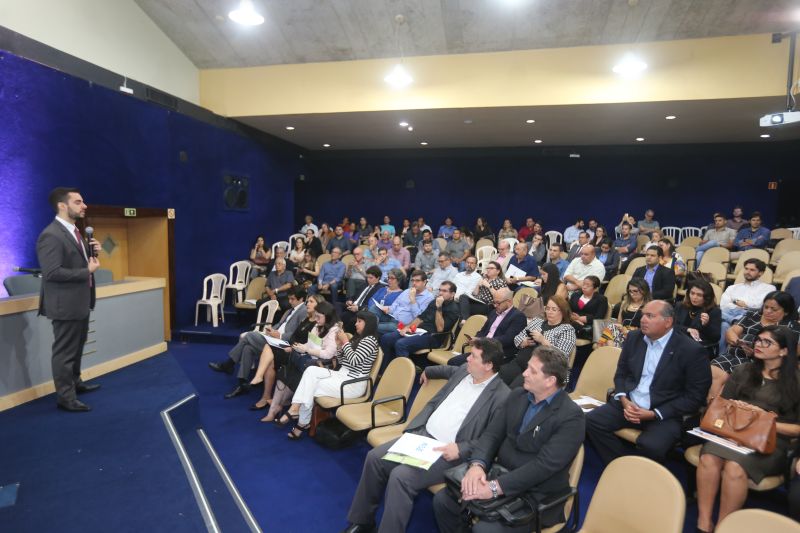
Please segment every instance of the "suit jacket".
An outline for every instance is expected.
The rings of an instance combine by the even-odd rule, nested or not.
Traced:
[[[571,310],[581,316],[587,316],[587,326],[593,326],[593,320],[605,318],[608,308],[608,302],[605,296],[597,292],[593,295],[592,299],[587,302],[581,310],[578,306],[578,302],[582,295],[579,291],[571,295],[569,303]]]
[[[507,359],[514,356],[518,350],[514,344],[514,337],[527,326],[527,319],[524,314],[514,307],[512,307],[500,323],[495,331],[493,338],[497,340],[502,344],[504,353]],[[486,321],[480,331],[476,333],[476,337],[487,337],[493,323],[497,319],[497,314],[493,308],[489,313]],[[458,345],[455,350],[462,349]]]
[[[611,279],[616,273],[619,267],[620,263],[620,254],[616,250],[612,248],[608,253],[604,262],[603,262],[606,272],[605,279]],[[599,246],[596,252],[599,260],[600,253]]]
[[[274,327],[276,330],[285,323],[284,333],[281,337],[282,340],[289,342],[300,323],[307,318],[307,310],[306,306],[301,304],[299,308],[295,311],[287,310],[283,315],[281,319]]]
[[[658,409],[664,419],[681,417],[694,414],[704,405],[711,382],[711,375],[707,352],[698,342],[674,330],[671,338],[665,347],[655,372],[650,388],[650,409]],[[630,392],[636,388],[641,378],[647,349],[643,333],[638,329],[629,332],[623,345],[614,379],[616,393],[625,392],[630,398]]]
[[[480,436],[492,420],[502,416],[504,404],[510,390],[497,374],[481,393],[465,417],[456,435],[456,443],[458,447],[460,460],[467,460],[471,455],[475,444]],[[424,428],[430,416],[444,400],[468,374],[466,364],[459,367],[443,365],[425,368],[425,374],[430,379],[448,379],[447,383],[423,408],[416,417],[410,421],[405,431],[414,432]]]
[[[503,417],[494,418],[489,428],[479,440],[470,459],[481,461],[490,466],[497,456],[497,463],[507,468],[509,472],[498,477],[498,482],[505,494],[510,495],[529,493],[539,502],[559,496],[567,492],[569,485],[569,469],[584,440],[585,430],[585,418],[581,408],[571,400],[564,390],[559,391],[549,405],[544,406],[520,433],[520,427],[529,405],[528,392],[523,388],[514,388],[508,396]],[[544,525],[551,525],[563,518],[563,505],[545,512],[542,517]]]
[[[579,243],[576,240],[570,247],[567,251],[568,255],[567,256],[567,261],[571,262],[574,259],[578,257],[583,246]]]
[[[88,317],[90,310],[94,308],[95,300],[95,289],[94,276],[89,272],[87,260],[75,237],[59,221],[53,220],[41,233],[37,241],[37,255],[42,274],[39,308],[39,315],[44,315],[53,320],[82,320]]]
[[[381,282],[379,282],[373,285],[365,287],[364,290],[367,290],[367,294],[363,299],[360,306],[359,305],[359,310],[366,309],[368,308],[371,299],[379,289],[386,286],[386,285]],[[359,293],[353,301],[355,302],[362,293]]]
[[[659,265],[655,272],[652,285],[652,293],[653,299],[672,300],[674,296],[675,282],[675,277],[674,272],[671,268],[667,268]],[[644,279],[647,266],[643,266],[636,269],[632,277]]]

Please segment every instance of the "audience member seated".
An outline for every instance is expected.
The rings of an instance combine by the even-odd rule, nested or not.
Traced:
[[[715,301],[714,291],[708,281],[700,279],[690,283],[687,289],[687,295],[683,302],[676,303],[675,312],[674,328],[678,331],[686,334],[703,346],[711,357],[716,355],[720,337],[721,319],[721,312]]]
[[[365,257],[366,257],[374,261],[378,257],[378,253],[380,249],[379,245],[378,247],[379,239],[374,234],[367,237],[367,245],[361,248],[363,249]]]
[[[381,248],[378,251],[377,260],[373,263],[382,271],[382,281],[386,282],[387,280],[388,273],[393,270],[398,269],[404,271],[400,262],[389,256],[388,250]]]
[[[362,310],[367,310],[371,299],[375,297],[379,290],[386,286],[380,281],[382,274],[379,268],[373,265],[368,267],[365,272],[365,283],[360,292],[346,301],[344,305],[345,308],[340,315],[342,320],[344,331],[352,334],[355,330],[355,322],[356,314]]]
[[[322,250],[329,252],[328,244],[335,235],[334,231],[330,229],[329,225],[327,223],[323,222],[320,227],[318,234],[318,236],[321,242]]]
[[[540,346],[551,346],[558,350],[567,366],[569,357],[576,344],[576,337],[575,330],[570,323],[570,310],[568,302],[559,296],[552,296],[545,306],[545,319],[535,317],[527,322],[526,327],[515,336],[514,343],[518,350],[516,356],[501,367],[500,374],[501,379],[512,388],[518,385],[519,378],[527,365],[533,350]]]
[[[432,251],[436,254],[440,253],[440,247],[438,241],[435,240],[430,230],[424,230],[422,234],[422,239],[418,245],[418,250],[421,251],[423,250],[425,243],[431,242],[432,247]]]
[[[286,269],[293,273],[296,265],[289,259],[289,255],[286,249],[282,246],[278,246],[275,250],[275,253],[271,260],[267,266],[267,273],[275,271],[276,266],[276,262],[280,259],[284,260],[286,265]]]
[[[316,224],[313,223],[313,217],[310,215],[305,215],[305,225],[300,228],[299,233],[305,234],[309,229],[313,231],[315,236],[319,233],[319,229]]]
[[[438,258],[437,254],[433,252],[433,247],[431,242],[425,242],[421,251],[417,253],[414,263],[415,270],[421,270],[426,273],[426,275],[430,277],[437,266]],[[450,264],[449,257],[448,258],[448,265]]]
[[[672,269],[676,278],[682,278],[686,273],[686,263],[683,257],[677,252],[673,243],[668,238],[662,238],[658,241],[658,245],[661,249],[663,253],[660,264],[666,268]]]
[[[320,291],[329,290],[332,301],[336,298],[346,270],[344,263],[341,262],[341,251],[337,246],[331,250],[331,260],[325,263],[321,266],[316,285],[312,285],[309,289],[309,294],[315,294]]]
[[[737,234],[735,230],[727,227],[727,221],[724,215],[720,213],[713,214],[714,223],[714,227],[706,231],[703,239],[696,248],[696,265],[699,266],[702,258],[706,250],[716,247],[722,247],[732,251]]]
[[[267,270],[267,266],[270,262],[271,254],[271,250],[265,246],[265,241],[263,236],[258,236],[249,256],[251,265],[250,279],[265,274]]]
[[[288,298],[289,291],[294,287],[295,281],[293,273],[287,269],[286,260],[279,258],[275,262],[275,269],[267,277],[267,281],[262,298],[257,301],[256,308],[260,307],[263,302],[269,300],[277,300],[282,314],[289,307]]]
[[[642,430],[636,442],[636,453],[662,463],[666,454],[681,437],[683,416],[696,414],[703,404],[711,381],[707,353],[700,345],[684,335],[673,333],[674,308],[665,301],[653,300],[644,307],[640,330],[630,332],[623,344],[614,380],[615,390],[612,401],[594,409],[587,416],[587,436],[605,464],[621,456],[634,453],[630,446],[613,433],[619,429],[632,428]]]
[[[305,240],[302,238],[297,238],[294,242],[294,247],[289,254],[289,260],[296,265],[301,264],[305,258],[306,251],[305,248]]]
[[[356,243],[356,245],[363,244],[367,244],[369,238],[374,232],[372,225],[370,225],[365,217],[360,217],[358,225],[356,227],[355,232],[353,235],[353,239]]]
[[[601,319],[605,318],[608,308],[608,302],[605,296],[599,293],[601,282],[597,276],[587,276],[582,283],[581,292],[575,292],[570,298],[569,302],[571,311],[570,315],[570,319],[576,331],[576,336],[581,339],[592,340],[593,336],[593,323],[594,319]]]
[[[334,236],[329,241],[326,247],[328,254],[332,252],[333,248],[339,248],[343,256],[349,254],[350,254],[352,249],[352,242],[348,237],[344,235],[344,231],[342,225],[336,225],[334,232]]]
[[[520,241],[528,241],[530,236],[532,240],[532,236],[534,231],[535,220],[529,216],[526,220],[525,225],[519,230],[516,238]]]
[[[323,366],[310,365],[306,367],[292,399],[292,403],[288,410],[279,420],[279,425],[285,425],[294,420],[294,425],[287,436],[292,440],[299,440],[305,431],[309,429],[315,398],[321,396],[331,396],[349,398],[361,397],[365,392],[368,384],[364,381],[345,385],[342,393],[342,386],[346,381],[363,377],[369,375],[378,353],[378,344],[376,336],[377,321],[375,316],[366,311],[359,311],[356,321],[356,333],[351,339],[341,330],[332,327],[331,331],[336,331],[336,368],[327,368]]]
[[[432,232],[432,228],[425,222],[424,217],[420,216],[417,220],[417,223],[420,229],[420,232],[424,233],[427,229],[428,232]]]
[[[738,233],[734,242],[737,251],[731,253],[731,259],[737,259],[741,254],[741,252],[756,248],[765,249],[770,239],[770,229],[761,226],[762,222],[761,215],[758,211],[751,213],[749,226],[741,228]]]
[[[219,362],[208,362],[209,366],[212,370],[223,373],[232,374],[238,362],[237,386],[224,397],[228,399],[248,393],[250,389],[249,377],[251,370],[260,354],[268,347],[265,335],[275,339],[280,339],[287,342],[296,342],[297,338],[302,337],[303,333],[300,326],[306,317],[306,309],[314,310],[316,303],[304,305],[303,300],[306,294],[302,288],[294,288],[288,296],[288,303],[291,307],[274,327],[267,327],[264,334],[257,331],[249,331],[241,334],[238,342],[230,351],[226,360]],[[272,377],[273,381],[267,380],[267,385],[265,393],[267,400],[271,397],[271,388],[274,378],[274,371]],[[263,381],[264,372],[260,372],[254,380],[253,384],[257,384]],[[269,402],[264,402],[261,408]]]
[[[380,227],[381,234],[388,232],[390,238],[396,236],[396,231],[395,226],[391,224],[390,216],[383,216],[383,223]]]
[[[295,278],[297,284],[307,289],[316,282],[317,277],[319,273],[316,268],[316,258],[311,250],[306,250],[304,260],[294,268]]]
[[[579,257],[570,262],[564,274],[563,279],[569,292],[580,290],[581,283],[587,276],[592,275],[602,279],[605,275],[605,268],[601,262],[596,258],[595,249],[591,246],[585,246],[581,251]]]
[[[797,335],[785,327],[768,326],[755,337],[753,356],[753,362],[736,368],[721,393],[723,398],[740,401],[753,406],[759,410],[770,411],[778,414],[776,450],[768,455],[758,453],[742,454],[712,442],[707,442],[703,445],[697,470],[698,531],[712,531],[714,527],[712,515],[717,494],[720,491],[720,498],[718,522],[744,505],[748,492],[748,478],[757,484],[766,476],[785,474],[789,466],[789,452],[793,447],[791,441],[800,435],[800,382],[798,378]]]
[[[663,250],[658,247],[654,247],[647,250],[645,254],[645,266],[637,268],[632,277],[645,279],[650,289],[653,299],[658,300],[672,301],[674,297],[675,285],[675,276],[673,270],[662,266],[659,262],[663,256]]]
[[[402,222],[402,227],[400,231],[399,236],[403,239],[407,233],[411,230],[411,222],[409,218],[404,218]]]
[[[502,361],[502,353],[497,342],[489,339],[474,338],[472,342],[472,350],[465,366],[434,366],[426,368],[420,376],[420,382],[424,384],[429,379],[448,379],[447,383],[408,424],[404,432],[433,438],[447,444],[437,451],[442,451],[442,456],[426,470],[382,459],[397,439],[392,440],[373,449],[367,454],[359,483],[356,489],[348,514],[350,525],[344,533],[363,533],[375,531],[375,513],[384,494],[385,498],[382,520],[378,532],[406,532],[416,494],[430,486],[444,482],[444,471],[469,459],[479,438],[495,418],[503,415],[503,408],[510,389],[495,376]]]
[[[614,228],[617,235],[621,235],[623,232],[623,227],[626,222],[630,225],[630,234],[634,236],[634,246],[639,232],[638,228],[636,226],[637,222],[634,216],[627,213],[623,215],[623,216],[619,224]]]
[[[800,276],[796,276],[789,281],[789,283],[785,283],[781,289],[790,294],[796,303],[800,303]]]
[[[387,251],[391,249],[393,244],[392,239],[393,238],[391,234],[388,230],[381,231],[381,237],[377,244],[378,250],[383,249],[387,250]]]
[[[450,240],[444,250],[450,258],[453,265],[460,270],[463,269],[463,263],[468,255],[470,254],[471,245],[462,235],[461,230],[455,229],[451,234]]]
[[[507,282],[510,288],[515,291],[522,287],[524,282],[532,283],[538,278],[539,270],[538,265],[535,258],[528,254],[528,245],[523,242],[519,242],[514,246],[515,254],[509,261],[506,270],[513,266],[525,273],[523,275],[513,276],[507,275]]]
[[[398,236],[394,236],[392,239],[392,247],[387,251],[390,259],[393,259],[399,263],[400,267],[407,271],[411,268],[411,263],[410,252],[402,246],[402,239]]]
[[[305,232],[305,248],[313,253],[314,257],[319,257],[323,252],[323,246],[321,241],[311,228]]]
[[[525,239],[518,239],[518,232],[513,226],[510,219],[504,219],[502,226],[498,233],[496,242],[498,243],[502,240],[507,238],[511,238],[521,240]]]
[[[614,241],[614,248],[620,255],[623,262],[627,262],[632,255],[636,253],[637,243],[637,238],[632,232],[632,227],[628,222],[623,222],[621,226],[620,237]],[[624,271],[624,267],[619,270]]]
[[[488,224],[484,217],[477,217],[476,224],[473,230],[473,237],[475,242],[476,242],[483,238],[491,240],[493,242],[495,241],[495,237],[494,233],[492,229]]]
[[[593,218],[589,218],[586,224],[586,230],[589,234],[591,239],[594,239],[596,231],[599,225],[596,219]]]
[[[566,246],[570,246],[579,239],[580,233],[582,232],[585,225],[583,218],[578,218],[574,224],[566,228],[563,233],[563,241]],[[588,243],[588,237],[587,240]]]
[[[570,246],[567,252],[567,261],[570,262],[579,256],[581,251],[584,246],[588,246],[590,241],[590,236],[588,232],[582,231],[578,235],[578,237]]]
[[[367,270],[373,263],[365,258],[361,247],[356,247],[352,253],[354,260],[346,266],[344,277],[346,281],[345,288],[345,294],[350,299],[355,298],[362,290],[367,283],[366,278]]]
[[[434,294],[438,293],[439,286],[445,281],[453,281],[459,270],[451,264],[450,257],[445,253],[440,253],[438,259],[438,266],[432,271],[428,277],[428,290]]]
[[[651,209],[647,209],[644,215],[644,219],[639,220],[637,225],[640,234],[651,235],[655,231],[660,229],[660,225],[658,221],[654,219],[654,211]]]
[[[539,347],[526,362],[523,386],[510,392],[504,407],[482,435],[467,459],[471,464],[461,484],[461,500],[488,500],[501,496],[525,495],[537,503],[552,500],[569,492],[569,469],[583,442],[585,427],[584,413],[563,390],[569,371],[559,352],[549,347]],[[433,507],[439,531],[446,533],[465,531],[462,512],[463,506],[449,490],[441,490],[434,496]],[[501,531],[518,532],[535,530],[532,523],[512,528],[497,522],[480,521],[472,529],[476,532]],[[562,503],[543,512],[539,518],[544,528],[563,521],[564,512]],[[504,466],[508,471],[491,480],[486,477],[492,465]]]
[[[510,243],[507,241],[500,241],[497,246],[498,254],[492,259],[500,264],[504,273],[509,262],[513,256]]]
[[[537,264],[542,264],[546,259],[548,250],[542,235],[534,235],[530,245],[530,249],[529,254],[536,260]]]
[[[429,304],[434,300],[434,296],[426,290],[427,278],[424,272],[414,270],[411,275],[410,287],[397,296],[392,305],[384,304],[375,307],[382,313],[379,317],[378,333],[381,335],[396,331],[400,322],[405,326],[409,324],[426,309]]]
[[[559,278],[563,279],[565,273],[570,263],[561,257],[561,253],[563,252],[563,246],[559,243],[552,243],[549,245],[548,252],[547,263],[556,265],[559,272]]]
[[[395,330],[384,334],[380,337],[380,342],[384,355],[384,366],[396,356],[408,357],[419,350],[439,347],[450,333],[460,316],[458,306],[454,300],[456,289],[455,284],[449,281],[444,281],[438,289],[438,296],[426,306],[422,312],[412,320],[404,323],[404,327]],[[425,330],[421,333],[416,329]]]
[[[608,235],[606,230],[604,226],[597,226],[590,240],[590,244],[596,248],[599,248],[603,241],[607,239],[611,240],[611,236]]]
[[[473,256],[469,256],[465,261],[465,270],[456,274],[452,280],[456,285],[457,289],[455,298],[457,302],[460,302],[462,295],[471,294],[482,278],[480,274],[476,272],[477,264],[477,259]]]
[[[452,240],[453,233],[457,228],[453,224],[453,219],[450,217],[446,217],[444,224],[440,226],[437,233],[437,237],[443,238],[449,241],[451,238]]]
[[[602,263],[605,269],[605,280],[609,280],[617,274],[620,263],[620,255],[613,247],[613,245],[610,239],[604,239],[599,246],[599,250],[596,250],[598,260]]]
[[[411,226],[410,230],[404,234],[403,239],[403,245],[408,246],[417,247],[422,239],[422,234],[416,221]]]
[[[760,281],[767,267],[766,263],[756,258],[751,258],[744,261],[743,272],[744,282],[731,285],[725,290],[720,299],[720,307],[722,315],[722,323],[720,347],[719,352],[724,353],[726,349],[725,334],[728,328],[735,322],[744,317],[746,313],[760,309],[766,295],[776,290],[776,286]]]
[[[727,220],[726,226],[738,232],[747,222],[743,217],[743,209],[739,206],[735,206],[732,212],[732,217]]]
[[[629,281],[626,288],[626,292],[621,301],[612,308],[611,318],[614,320],[627,331],[631,329],[639,329],[643,310],[646,304],[652,300],[652,296],[648,285],[642,278],[634,278]]]
[[[764,298],[761,310],[757,311],[750,311],[727,330],[726,335],[727,350],[711,361],[711,369],[713,381],[708,400],[718,395],[733,370],[741,364],[751,362],[753,350],[753,343],[758,335],[766,326],[775,325],[785,326],[796,333],[800,333],[800,326],[797,321],[797,306],[792,296],[783,291],[774,291],[767,294]]]
[[[491,305],[493,304],[493,292],[501,288],[508,286],[500,265],[497,261],[491,261],[485,268],[482,279],[476,284],[474,289],[469,293],[464,293],[459,299],[458,303],[462,320],[465,320],[471,316],[477,314],[487,315]]]
[[[545,263],[540,269],[540,277],[537,281],[537,285],[539,289],[539,294],[545,305],[553,295],[557,295],[566,300],[568,299],[568,292],[564,283],[560,280],[558,267],[552,263]]]
[[[405,273],[401,268],[396,268],[389,271],[386,277],[386,285],[379,289],[370,299],[368,303],[368,310],[374,314],[378,319],[379,323],[394,320],[380,310],[378,306],[391,306],[403,291],[402,287],[405,283]]]

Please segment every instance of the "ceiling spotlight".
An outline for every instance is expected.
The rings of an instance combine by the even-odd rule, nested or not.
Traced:
[[[404,128],[409,126],[409,123],[405,121],[401,121],[400,123],[399,121],[399,126]]]
[[[770,138],[770,134],[761,134],[760,137],[766,139],[766,138]]]
[[[673,120],[677,118],[675,115],[668,115],[664,117],[666,118],[664,119],[669,120]]]
[[[467,119],[463,121],[464,123],[464,124],[468,125],[473,124],[473,120],[471,119]]]
[[[649,66],[644,61],[630,54],[628,54],[618,63],[612,68],[613,72],[625,78],[634,78],[641,74]]]
[[[420,142],[420,145],[425,146],[429,145],[428,144],[428,142],[424,141]]]
[[[324,148],[328,148],[332,146],[331,145],[327,143],[326,143],[322,145]]]
[[[535,123],[535,120],[533,119],[530,119],[526,120],[527,125],[528,124],[532,124]]]
[[[540,139],[535,139],[533,142],[536,144],[541,144],[543,141]]]
[[[642,142],[646,139],[643,137],[638,137],[634,139],[638,142]]]
[[[402,64],[397,64],[392,70],[384,79],[385,82],[394,88],[399,89],[405,88],[413,82],[413,79]]]
[[[291,131],[295,130],[295,127],[293,126],[286,126],[285,129],[289,131]]]
[[[413,126],[408,126],[407,129],[407,131],[412,132],[414,130]]]
[[[256,26],[262,24],[265,18],[255,11],[255,9],[251,0],[241,0],[238,8],[228,13],[228,17],[233,21],[241,25],[248,26]]]

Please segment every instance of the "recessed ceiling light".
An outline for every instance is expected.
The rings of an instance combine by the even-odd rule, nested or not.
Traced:
[[[763,138],[770,138],[770,134],[761,134],[760,137]]]
[[[645,138],[643,137],[638,137],[634,139],[638,142],[642,142],[645,141]]]
[[[530,119],[526,120],[527,125],[528,124],[532,124],[535,123],[535,120],[533,119]]]
[[[385,76],[384,81],[388,84],[397,89],[402,89],[409,85],[413,82],[413,78],[411,76],[402,64],[397,64],[388,75]]]
[[[322,145],[323,147],[327,148],[331,147],[331,145],[327,143],[326,143]]]
[[[399,126],[404,128],[409,126],[409,123],[405,121],[401,121],[400,123],[399,121]]]
[[[286,126],[285,129],[289,131],[291,131],[295,130],[295,127],[293,126]]]
[[[428,142],[422,141],[421,140],[420,145],[425,146],[429,145],[428,144]]]
[[[533,142],[537,144],[539,144],[543,142],[541,139],[535,139]]]
[[[473,120],[471,119],[466,119],[465,121],[464,119],[464,124],[471,125],[469,124],[473,124]]]
[[[664,117],[666,118],[664,119],[669,120],[673,120],[677,118],[675,115],[668,115]]]
[[[256,26],[262,24],[265,18],[255,11],[255,9],[251,0],[242,0],[236,10],[228,12],[228,17],[233,21],[241,25],[248,26]]]
[[[628,54],[618,63],[612,68],[613,72],[627,78],[632,78],[641,74],[649,66],[644,61],[630,54]]]
[[[412,132],[414,130],[413,126],[408,126],[407,129],[407,131]]]

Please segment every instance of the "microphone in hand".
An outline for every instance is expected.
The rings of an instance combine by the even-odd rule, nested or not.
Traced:
[[[86,226],[85,231],[88,243],[88,251],[89,257],[96,257],[96,252],[94,247],[92,243],[94,236],[94,230],[92,226]]]

